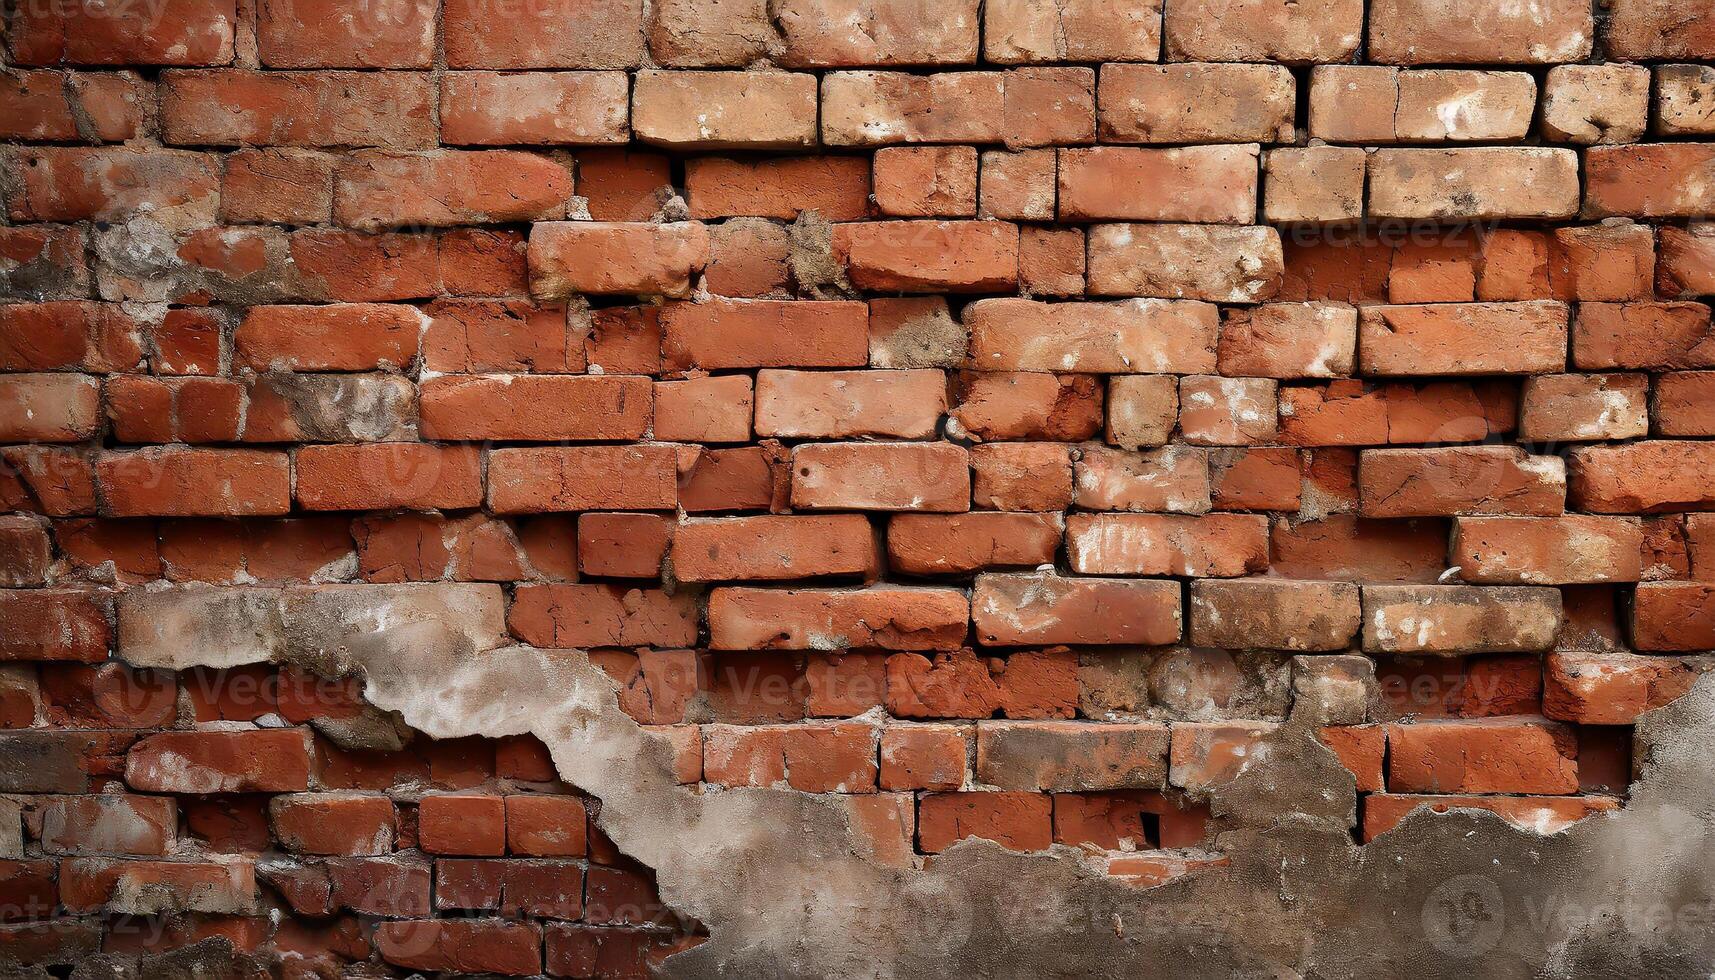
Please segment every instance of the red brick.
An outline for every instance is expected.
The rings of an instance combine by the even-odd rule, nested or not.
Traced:
[[[697,639],[697,608],[695,595],[597,584],[560,585],[523,585],[517,589],[508,622],[513,633],[526,643],[547,648],[606,646],[641,646],[678,647],[694,645]]]
[[[270,802],[270,818],[274,835],[287,849],[298,853],[360,856],[392,853],[397,830],[393,803],[388,797],[318,793],[274,797]]]
[[[874,792],[877,778],[876,745],[877,729],[863,723],[769,728],[711,726],[704,731],[704,780],[718,785],[767,787],[781,784],[806,793],[847,793]]]
[[[41,847],[48,854],[88,854],[111,853],[157,856],[168,855],[176,841],[177,807],[172,799],[124,794],[102,794],[87,796],[62,796],[42,798],[38,803]]]
[[[845,266],[848,279],[860,288],[882,291],[950,292],[996,292],[1011,288],[1018,280],[1018,227],[1009,223],[964,221],[882,221],[835,225],[833,239],[834,258]]]
[[[80,442],[94,435],[100,424],[100,384],[90,376],[58,373],[11,374],[0,377],[0,442]]]
[[[1715,366],[1715,344],[1711,338],[1711,308],[1699,303],[1644,303],[1619,305],[1588,303],[1581,305],[1573,337],[1573,361],[1579,369],[1683,369]]]
[[[1579,787],[1575,737],[1570,727],[1541,720],[1501,719],[1481,722],[1430,722],[1389,726],[1388,786],[1393,791],[1439,793],[1535,793],[1557,795],[1576,793]]]
[[[756,433],[766,437],[837,439],[874,436],[913,439],[932,437],[947,406],[945,376],[933,370],[812,372],[765,370],[758,372],[756,383]]]
[[[1532,457],[1514,446],[1434,449],[1380,449],[1363,451],[1360,474],[1363,514],[1368,517],[1400,517],[1497,514],[1532,516],[1556,516],[1563,512],[1566,500],[1566,466],[1557,456]]]
[[[1181,634],[1180,592],[1177,583],[1139,580],[1080,579],[1040,574],[984,574],[977,577],[972,600],[972,614],[978,638],[985,646],[1056,643],[1089,644],[1122,643],[1156,645],[1177,641]],[[1097,608],[1107,610],[1098,616]]]
[[[9,152],[7,160],[15,170],[18,187],[9,197],[11,218],[16,221],[122,221],[145,211],[164,223],[202,225],[214,220],[219,196],[219,174],[212,155],[175,150],[92,147],[31,147]]]
[[[1174,445],[1150,452],[1126,452],[1088,445],[1075,466],[1076,504],[1088,510],[1161,511],[1180,513],[1204,513],[1212,507],[1207,451],[1194,447]]]
[[[783,515],[692,520],[680,524],[674,534],[670,556],[675,580],[687,582],[795,579],[835,575],[874,576],[880,570],[877,543],[867,518],[862,515],[798,516]]]
[[[232,516],[285,514],[289,509],[289,467],[285,454],[253,450],[169,448],[103,453],[97,463],[97,477],[105,502],[104,511],[113,516]]]
[[[1244,771],[1251,757],[1267,758],[1262,744],[1275,726],[1265,722],[1228,722],[1196,723],[1173,723],[1171,734],[1171,767],[1168,780],[1173,786],[1202,791],[1230,781]]]
[[[990,840],[1010,850],[1033,851],[1048,849],[1052,840],[1052,806],[1050,796],[1024,792],[983,792],[979,793],[929,793],[920,798],[918,817],[918,841],[920,849],[927,853],[939,853],[961,840],[974,837]]]
[[[814,211],[827,221],[858,221],[869,213],[870,163],[866,156],[814,156],[751,160],[705,157],[686,160],[686,187],[691,217],[700,219],[748,216],[793,220],[806,211]]]
[[[1208,577],[1234,577],[1265,570],[1268,564],[1268,520],[1259,515],[1214,515],[1200,516],[1111,514],[1077,515],[1070,517],[1067,530],[1067,544],[1070,567],[1079,574]]]
[[[964,372],[957,378],[957,405],[950,414],[946,430],[955,437],[989,441],[1034,439],[1068,442],[1081,441],[1094,435],[1102,428],[1102,390],[1098,380],[1088,376],[1017,372]]]
[[[151,914],[163,909],[222,914],[240,914],[255,910],[258,898],[253,864],[247,860],[224,862],[158,861],[97,858],[74,858],[63,861],[60,877],[60,898],[66,910],[73,913],[105,912],[123,914]]]
[[[1346,61],[1355,51],[1363,34],[1364,8],[1360,0],[1342,0],[1305,7],[1293,4],[1279,5],[1263,0],[1243,0],[1237,3],[1223,3],[1212,0],[1195,0],[1165,6],[1165,40],[1170,60],[1223,62],[1232,61],[1278,61],[1291,64],[1310,62],[1337,63]]]
[[[968,629],[969,601],[958,590],[904,587],[881,587],[851,590],[720,588],[710,593],[708,614],[711,648],[719,650],[785,649],[789,650],[836,649],[871,647],[901,650],[954,650],[963,643]]]
[[[175,71],[162,74],[161,134],[167,143],[186,145],[372,146],[414,148],[432,145],[435,139],[432,112],[432,84],[426,74],[399,72],[318,72],[268,73],[238,69]]]
[[[1380,0],[1370,8],[1368,41],[1370,58],[1382,63],[1547,63],[1583,60],[1591,51],[1595,33],[1591,11],[1586,5],[1568,0],[1553,0],[1536,8],[1489,5],[1469,6],[1443,0]]]
[[[400,508],[427,510],[478,506],[482,499],[480,451],[473,447],[445,447],[408,443],[382,443],[369,445],[307,446],[297,451],[296,495],[300,506],[309,510],[354,510]]]
[[[633,377],[540,377],[525,375],[490,375],[486,376],[435,378],[421,383],[421,431],[425,438],[441,440],[504,440],[567,441],[639,439],[648,431],[652,413],[652,387],[648,379]]]
[[[793,451],[791,497],[793,506],[806,509],[920,510],[957,513],[970,508],[970,470],[965,449],[943,443],[827,443],[802,445]]]
[[[1254,220],[1259,190],[1259,148],[1253,145],[1174,148],[1170,149],[1107,147],[1060,150],[1058,213],[1062,221],[1102,220],[1204,222],[1247,224]]]
[[[325,306],[261,306],[250,309],[234,334],[234,355],[243,363],[258,370],[355,371],[383,368],[406,369],[415,359],[425,318],[412,307],[375,304],[338,304]]]
[[[586,575],[649,578],[658,578],[661,573],[661,564],[671,542],[675,528],[673,521],[659,515],[645,514],[592,513],[579,515],[577,526],[577,567]]]
[[[538,298],[557,299],[575,293],[602,295],[661,295],[682,298],[690,293],[691,277],[708,262],[709,238],[703,224],[691,222],[656,224],[617,222],[543,222],[533,225],[528,248],[532,291]]]
[[[406,3],[379,8],[354,0],[269,0],[260,6],[255,38],[261,63],[272,68],[431,68],[435,44],[435,5],[427,0],[410,0]],[[329,29],[336,24],[344,29]]]
[[[1461,576],[1465,581],[1498,584],[1548,584],[1557,585],[1636,581],[1643,576],[1642,557],[1645,531],[1641,522],[1620,518],[1567,515],[1554,518],[1502,517],[1462,517],[1455,520],[1449,562],[1462,568]]]
[[[417,812],[418,838],[424,851],[437,854],[498,855],[505,853],[507,837],[505,804],[502,797],[470,794],[425,795],[419,804]]]
[[[891,568],[908,575],[965,574],[981,570],[1012,567],[1031,568],[1053,563],[1059,547],[1065,520],[1056,514],[974,512],[954,515],[900,514],[890,519],[887,529],[887,549]]]
[[[440,105],[441,135],[444,143],[463,145],[593,145],[625,143],[629,135],[629,81],[623,72],[537,72],[507,73],[472,71],[448,73],[442,76]]]
[[[1715,648],[1715,586],[1698,582],[1646,582],[1638,585],[1632,606],[1631,625],[1632,644],[1639,651],[1697,651]]]
[[[1295,83],[1290,71],[1278,65],[1209,64],[1152,65],[1122,64],[1103,68],[1098,92],[1100,132],[1104,141],[1120,143],[1223,143],[1227,144],[1289,142],[1294,139]],[[1186,112],[1186,106],[1196,106],[1196,112]]]
[[[140,740],[129,752],[125,768],[125,781],[134,789],[149,792],[181,793],[300,792],[308,789],[310,762],[304,733],[296,728],[224,732],[201,731],[160,733]]]
[[[1000,0],[984,7],[984,59],[1001,64],[1050,62],[1064,60],[1091,62],[1158,60],[1161,46],[1161,3],[1148,2],[1119,7],[1090,0],[1057,3],[1052,0]]]
[[[1137,373],[1212,373],[1215,369],[1219,315],[1216,307],[1204,303],[1140,299],[1120,302],[1047,304],[1023,299],[983,299],[972,304],[965,310],[965,322],[971,333],[971,365],[980,370],[1049,371],[1078,371],[1122,374]]]
[[[1603,653],[1551,653],[1546,657],[1543,681],[1543,713],[1548,717],[1586,725],[1633,725],[1642,713],[1665,705],[1685,694],[1703,671],[1700,665],[1671,657],[1639,656],[1617,652]]]
[[[221,64],[232,60],[237,17],[233,0],[198,0],[174,6],[172,11],[130,7],[114,10],[80,4],[22,9],[10,27],[9,49],[20,64],[51,64],[56,63],[120,65],[133,63],[167,65]]]
[[[510,11],[508,16],[497,16],[496,9],[480,0],[452,0],[443,13],[446,56],[449,68],[631,68],[641,63],[643,52],[643,5],[637,0],[551,0]]]
[[[786,302],[771,300],[715,299],[704,302],[667,305],[662,315],[663,355],[673,367],[711,369],[773,367],[862,367],[868,363],[868,310],[863,304],[845,301],[808,301]]]
[[[1063,510],[1070,505],[1073,494],[1073,468],[1066,446],[1046,443],[976,445],[970,451],[972,478],[972,497],[976,507],[985,509],[1039,512]]]
[[[386,963],[411,969],[524,976],[538,973],[542,966],[542,929],[538,924],[490,919],[444,919],[439,920],[390,921],[379,924],[375,937],[375,947]]]
[[[508,150],[439,150],[420,153],[398,153],[378,150],[357,152],[343,159],[336,173],[334,219],[342,225],[370,231],[399,226],[436,227],[562,218],[573,187],[572,175],[564,166],[540,155]]]
[[[288,224],[312,224],[330,221],[332,215],[334,158],[320,152],[291,149],[246,149],[234,152],[227,157],[221,185],[221,218],[228,222],[264,222]]]
[[[45,581],[54,550],[46,524],[26,514],[0,516],[0,586],[11,587],[42,585]]]
[[[877,150],[874,160],[874,197],[882,214],[902,217],[972,217],[976,214],[978,155],[974,147],[956,146],[952,147],[894,147]]]
[[[541,857],[582,857],[586,852],[586,833],[587,811],[583,799],[572,796],[513,795],[505,797],[508,849],[512,854]]]
[[[969,743],[965,728],[949,725],[892,725],[882,729],[880,745],[880,785],[883,790],[956,790],[962,787],[968,775]]]
[[[547,511],[669,509],[677,503],[676,453],[668,446],[642,445],[634,446],[593,446],[494,450],[489,453],[489,506],[495,513],[539,513]]]
[[[1665,143],[1657,144],[1590,148],[1585,155],[1586,192],[1584,214],[1591,219],[1618,215],[1651,218],[1696,217],[1710,213],[1715,201],[1715,186],[1708,178],[1715,165],[1715,143]]]
[[[654,387],[655,413],[653,434],[658,439],[703,443],[729,443],[750,441],[754,411],[753,380],[747,375],[724,375],[675,381],[655,382]]]

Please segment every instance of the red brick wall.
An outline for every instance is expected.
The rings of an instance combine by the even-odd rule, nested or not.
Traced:
[[[1692,0],[1573,0],[1171,0],[714,0],[25,2],[10,7],[0,88],[0,662],[0,955],[58,966],[221,935],[275,969],[629,976],[697,936],[590,820],[601,805],[560,781],[539,742],[414,739],[293,636],[293,605],[323,589],[352,604],[427,601],[450,631],[485,615],[516,643],[587,651],[619,683],[619,709],[670,737],[682,784],[872,795],[899,814],[916,860],[976,836],[1025,852],[1072,844],[1140,886],[1222,863],[1208,793],[1254,763],[1282,725],[1316,730],[1356,782],[1358,840],[1388,831],[1417,805],[1481,807],[1542,831],[1624,803],[1634,719],[1686,691],[1715,646],[1715,231],[1715,14]]]

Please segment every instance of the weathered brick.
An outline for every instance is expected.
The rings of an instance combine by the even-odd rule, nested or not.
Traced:
[[[1177,583],[1155,580],[1078,579],[1047,573],[1028,574],[985,574],[977,577],[972,600],[972,615],[979,640],[986,645],[1011,645],[1068,643],[1157,645],[1177,641],[1181,634],[1180,590]]]
[[[1038,63],[1061,61],[1092,62],[1157,61],[1161,49],[1162,5],[1154,0],[1122,5],[1105,4],[1097,0],[1000,0],[984,6],[984,59],[1001,64]]]
[[[1009,223],[984,221],[885,221],[862,223],[844,223],[834,226],[833,246],[836,259],[844,265],[850,282],[865,289],[898,291],[994,292],[1012,288],[1018,277],[1018,227]]]
[[[596,145],[624,143],[629,139],[629,79],[621,72],[534,72],[510,73],[473,71],[444,73],[440,91],[440,132],[443,143],[459,145]]]
[[[1052,842],[1052,804],[1049,795],[1027,792],[953,792],[925,794],[920,800],[918,819],[918,844],[925,853],[940,853],[963,839],[978,838],[993,841],[1003,847],[1018,851],[1046,850]]]
[[[799,445],[792,453],[791,501],[794,507],[810,509],[922,510],[942,512],[960,512],[970,508],[970,469],[965,449],[944,443],[827,443]]]
[[[1583,144],[1622,144],[1635,142],[1642,137],[1649,119],[1650,81],[1647,69],[1640,66],[1605,64],[1601,65],[1558,65],[1548,71],[1544,90],[1542,112],[1544,134],[1555,141]]]
[[[310,762],[305,734],[297,728],[226,732],[205,731],[160,733],[143,738],[130,749],[125,762],[125,780],[133,789],[149,792],[206,794],[245,792],[301,792],[309,788]]]
[[[1284,270],[1279,232],[1267,227],[1230,228],[1211,225],[1137,224],[1101,225],[1089,229],[1089,292],[1095,295],[1126,295],[1253,304],[1277,293]]]
[[[902,650],[946,650],[961,647],[968,629],[969,600],[958,590],[903,587],[879,587],[855,590],[811,590],[719,588],[709,594],[710,647],[719,650],[749,650],[762,649],[833,650],[861,647]]]
[[[1346,61],[1356,50],[1363,35],[1364,9],[1360,0],[1338,0],[1309,6],[1260,0],[1225,2],[1218,0],[1193,0],[1166,4],[1165,29],[1168,55],[1171,60],[1221,62],[1276,61],[1291,64]]]
[[[1217,515],[1195,516],[1118,514],[1078,515],[1071,516],[1066,534],[1069,566],[1079,574],[1206,577],[1234,577],[1265,570],[1268,563],[1268,520],[1261,515]]]
[[[411,148],[431,146],[435,139],[432,111],[433,91],[427,74],[400,72],[256,72],[239,68],[201,71],[170,71],[162,77],[161,130],[166,143],[190,145],[372,146]]]
[[[675,580],[686,582],[793,579],[833,575],[873,576],[880,569],[876,538],[866,517],[860,515],[800,516],[772,515],[764,516],[693,520],[681,523],[675,531],[670,554]]]
[[[632,96],[632,129],[641,141],[664,146],[715,149],[780,149],[811,146],[816,142],[817,86],[814,75],[777,72],[714,72],[645,70],[637,73]]]
[[[1452,304],[1364,307],[1360,312],[1359,367],[1364,373],[1382,375],[1513,373],[1532,374],[1560,372],[1565,369],[1569,312],[1567,306],[1549,301],[1517,304]]]
[[[1214,648],[1262,647],[1298,651],[1341,650],[1347,648],[1361,624],[1358,587],[1338,582],[1296,581],[1258,578],[1229,581],[1198,581],[1191,585],[1189,640],[1196,645]]]
[[[1553,0],[1534,6],[1488,3],[1466,4],[1448,0],[1375,0],[1369,12],[1368,48],[1370,57],[1378,62],[1402,64],[1495,62],[1536,64],[1581,61],[1591,53],[1595,33],[1591,8],[1574,0]]]
[[[1460,149],[1380,149],[1369,158],[1367,214],[1373,218],[1424,219],[1563,219],[1578,214],[1580,196],[1578,156],[1568,149],[1485,147]]]
[[[1568,794],[1579,791],[1575,735],[1567,726],[1545,721],[1499,719],[1479,722],[1428,722],[1388,726],[1388,789],[1407,792],[1527,793]]]
[[[1497,514],[1528,516],[1557,516],[1564,510],[1567,483],[1565,462],[1555,456],[1529,456],[1521,448],[1506,446],[1365,450],[1361,455],[1360,488],[1363,515],[1370,517],[1406,517]]]
[[[429,379],[420,384],[421,432],[425,438],[440,440],[512,440],[557,441],[636,440],[649,430],[652,414],[652,386],[646,377],[590,376],[473,375]]]
[[[1111,220],[1205,222],[1247,225],[1254,220],[1258,198],[1260,147],[1253,145],[1166,148],[1098,147],[1060,150],[1058,211],[1062,221]]]
[[[796,372],[764,369],[757,374],[755,427],[758,435],[789,438],[842,439],[861,437],[925,438],[933,435],[947,406],[946,380],[938,370]]]
[[[960,574],[995,568],[1034,567],[1052,563],[1060,543],[1064,520],[1056,514],[974,512],[954,515],[899,514],[890,519],[887,530],[887,552],[892,569],[909,575]]]
[[[669,594],[663,591],[602,584],[539,584],[518,587],[509,617],[510,630],[526,643],[542,647],[641,646],[684,647],[697,642],[697,614],[695,597],[689,593]]]
[[[1597,513],[1653,513],[1709,507],[1715,500],[1715,492],[1710,489],[1710,479],[1715,477],[1715,447],[1696,441],[1657,440],[1614,446],[1574,447],[1569,454],[1570,502],[1576,509]]]
[[[1162,66],[1117,64],[1103,68],[1098,93],[1100,133],[1105,142],[1132,143],[1257,143],[1292,142],[1294,132],[1295,84],[1291,73],[1281,66],[1228,64]],[[1197,112],[1185,112],[1187,105],[1197,105]]]
[[[541,299],[556,299],[577,293],[604,295],[660,295],[682,298],[690,293],[692,276],[701,271],[708,259],[709,241],[707,230],[699,223],[544,222],[533,225],[528,246],[532,293]]]
[[[1715,54],[1715,25],[1708,16],[1685,10],[1669,0],[1617,0],[1610,7],[1611,12],[1604,38],[1612,56],[1628,60],[1657,59],[1708,59]]]
[[[1118,723],[1050,722],[985,722],[977,725],[976,752],[976,779],[1004,790],[1075,792],[1123,789],[1157,789],[1166,782],[1169,740],[1167,726],[1157,723]]]
[[[1618,215],[1638,217],[1703,217],[1715,210],[1715,143],[1670,143],[1590,148],[1585,154],[1586,186],[1584,216],[1596,218]]]
[[[1143,299],[1099,304],[1072,303],[1050,304],[1024,299],[980,299],[966,308],[964,320],[971,336],[971,363],[978,370],[1036,371],[1073,371],[1098,373],[1198,373],[1215,371],[1218,309],[1205,303]]]
[[[1573,365],[1581,369],[1675,369],[1715,367],[1715,339],[1712,335],[1710,307],[1697,303],[1638,303],[1622,304],[1590,303],[1581,305],[1572,336]]]
[[[1655,656],[1641,656],[1620,652],[1555,652],[1545,657],[1543,711],[1547,717],[1579,724],[1633,725],[1642,713],[1664,705],[1684,695],[1709,665],[1700,660]]]
[[[1455,520],[1449,561],[1460,568],[1464,581],[1488,584],[1521,584],[1566,585],[1637,581],[1643,574],[1644,527],[1640,521],[1622,518],[1569,515],[1552,518],[1508,517],[1462,517]]]
[[[1715,585],[1699,582],[1644,582],[1637,587],[1631,611],[1631,639],[1635,649],[1646,651],[1703,651],[1715,649]]]
[[[1374,652],[1454,655],[1495,652],[1531,652],[1547,649],[1554,644],[1563,620],[1561,596],[1557,589],[1514,586],[1376,586],[1363,587],[1364,648]]]
[[[1082,450],[1082,457],[1074,466],[1075,501],[1085,509],[1199,514],[1209,511],[1211,490],[1207,453],[1204,449],[1179,445],[1170,445],[1156,451],[1130,452],[1087,446]]]
[[[640,64],[644,53],[643,4],[638,0],[547,0],[503,12],[482,0],[450,0],[443,13],[444,46],[448,67],[509,69],[630,68]]]

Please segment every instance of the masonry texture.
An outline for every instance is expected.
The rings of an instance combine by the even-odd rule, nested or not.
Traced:
[[[578,977],[1455,977],[1708,976],[1715,956],[1715,508],[1715,11],[1706,0],[347,0],[9,0],[0,87],[0,978]]]

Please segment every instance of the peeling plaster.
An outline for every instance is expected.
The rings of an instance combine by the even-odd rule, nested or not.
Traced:
[[[482,650],[470,630],[418,617],[389,626],[382,617],[319,657],[320,669],[362,673],[370,702],[434,738],[533,734],[546,744],[563,779],[602,799],[601,827],[623,851],[656,869],[663,902],[708,927],[710,940],[664,962],[667,977],[787,977],[1046,976],[1343,977],[1347,976],[1512,977],[1707,973],[1715,955],[1715,768],[1707,749],[1715,735],[1715,678],[1704,676],[1681,701],[1643,716],[1637,728],[1641,774],[1628,806],[1543,837],[1486,812],[1416,813],[1366,847],[1356,844],[1353,777],[1312,737],[1308,711],[1277,729],[1236,778],[1214,791],[1210,805],[1222,829],[1215,842],[1232,861],[1144,891],[1090,868],[1073,847],[1023,855],[971,840],[908,868],[902,852],[873,848],[861,831],[866,797],[817,796],[761,789],[697,790],[676,784],[668,741],[637,725],[617,707],[614,683],[582,653],[513,646]]]

